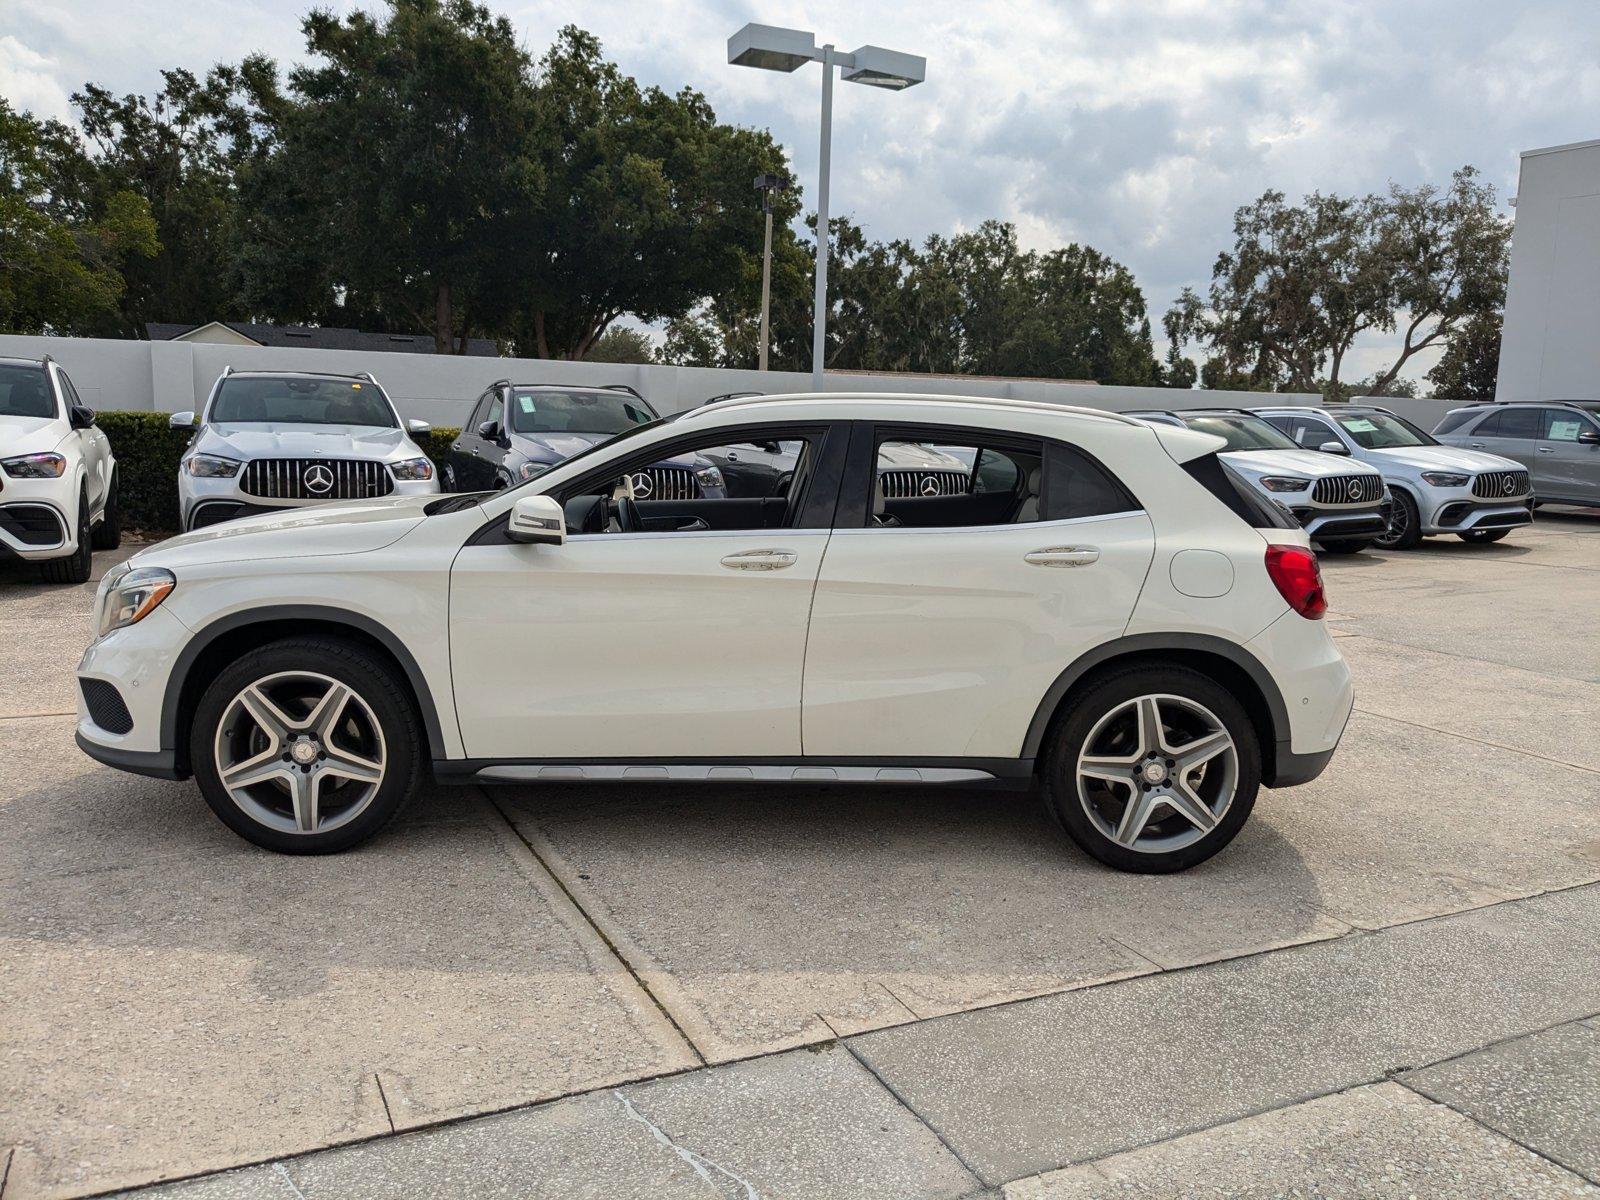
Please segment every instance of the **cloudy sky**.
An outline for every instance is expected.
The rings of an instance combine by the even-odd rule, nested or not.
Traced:
[[[787,76],[727,66],[725,38],[748,20],[809,29],[846,50],[867,42],[926,55],[929,81],[900,95],[847,85],[836,89],[833,204],[878,237],[920,238],[1000,217],[1013,221],[1031,247],[1085,241],[1131,266],[1157,318],[1184,284],[1202,286],[1230,228],[1232,210],[1268,189],[1364,192],[1399,182],[1444,181],[1463,162],[1479,166],[1507,198],[1514,194],[1519,150],[1600,137],[1600,1],[1584,0],[1019,0],[1004,4],[949,0],[895,4],[728,0],[490,0],[490,7],[510,15],[528,49],[537,55],[566,22],[592,29],[619,64],[648,84],[701,89],[725,120],[770,127],[789,150],[807,191],[815,182],[818,73],[815,67]],[[69,93],[91,79],[121,91],[152,91],[164,66],[204,67],[260,49],[288,62],[303,50],[298,25],[309,0],[0,0],[0,93],[42,114],[70,116]],[[1385,348],[1375,342],[1357,368],[1370,370]]]

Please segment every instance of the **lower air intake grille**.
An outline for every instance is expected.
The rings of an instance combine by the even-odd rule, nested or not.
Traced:
[[[18,541],[29,546],[55,546],[66,540],[65,529],[54,510],[44,505],[28,504],[12,504],[0,508],[0,527]]]
[[[111,734],[124,735],[133,729],[133,720],[123,699],[115,686],[109,682],[93,679],[81,679],[80,686],[89,715],[96,726]]]

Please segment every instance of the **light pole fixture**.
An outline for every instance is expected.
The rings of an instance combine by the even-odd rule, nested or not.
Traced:
[[[839,68],[845,81],[900,91],[925,80],[925,58],[866,44],[849,54],[837,51],[831,43],[818,48],[815,33],[750,23],[728,40],[728,60],[731,64],[791,73],[808,62],[819,62],[823,69],[817,212],[817,250],[813,337],[812,386],[819,392],[823,386],[827,301],[827,279],[830,237],[829,208],[832,96],[834,67]]]
[[[762,267],[762,281],[758,370],[764,372],[768,369],[769,349],[769,328],[772,240],[772,221],[774,193],[787,191],[793,181],[784,173],[763,173],[755,177],[754,186],[761,194],[765,222]]]

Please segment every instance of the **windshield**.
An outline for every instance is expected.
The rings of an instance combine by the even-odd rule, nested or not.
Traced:
[[[524,433],[563,432],[614,435],[655,420],[656,415],[647,404],[632,394],[619,391],[559,390],[547,388],[513,389],[510,424],[513,432]]]
[[[1185,420],[1190,429],[1224,438],[1227,443],[1225,451],[1238,451],[1296,449],[1294,442],[1263,419],[1245,414],[1187,416]]]
[[[364,426],[388,428],[397,427],[397,418],[379,388],[369,380],[304,376],[230,377],[223,379],[208,418],[213,423],[275,423]]]
[[[1389,414],[1372,412],[1361,414],[1340,414],[1335,418],[1342,429],[1361,447],[1367,449],[1384,449],[1438,444],[1435,439],[1408,422]]]
[[[6,365],[0,367],[0,416],[52,418],[57,415],[48,381],[43,367]]]

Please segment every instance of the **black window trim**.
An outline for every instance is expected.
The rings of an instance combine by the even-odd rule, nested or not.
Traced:
[[[799,521],[782,529],[826,531],[836,528],[836,512],[845,471],[846,446],[850,439],[852,422],[822,419],[779,422],[768,421],[712,428],[700,426],[590,469],[549,493],[565,504],[565,498],[588,494],[581,489],[613,481],[620,476],[695,448],[754,441],[817,440],[817,464],[811,475]],[[478,529],[463,545],[514,544],[505,534],[510,510]],[[501,495],[512,495],[513,489]]]

